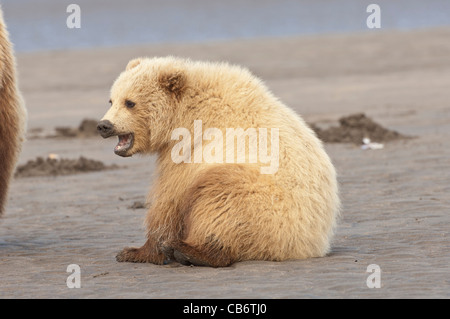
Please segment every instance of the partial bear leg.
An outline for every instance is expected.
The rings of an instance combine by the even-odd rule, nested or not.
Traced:
[[[4,142],[3,139],[0,142],[0,167],[1,165],[0,174],[0,216],[1,218],[6,203],[9,185],[9,184],[14,167],[15,159],[14,149],[16,148],[16,145],[10,145],[11,141]],[[0,136],[6,136],[3,134],[4,129],[0,127]]]
[[[124,248],[118,255],[117,253],[116,260],[119,262],[150,263],[159,264],[163,264],[166,258],[164,254],[160,251],[157,245],[154,240],[148,239],[146,243],[142,247],[138,248],[128,247]]]

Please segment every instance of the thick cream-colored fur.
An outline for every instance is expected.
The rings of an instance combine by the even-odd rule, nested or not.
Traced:
[[[6,203],[9,186],[21,149],[25,134],[26,120],[26,112],[19,92],[17,87],[16,78],[15,61],[12,48],[3,18],[3,14],[0,7],[0,217],[2,214]]]
[[[127,156],[137,153],[158,154],[158,168],[156,180],[148,199],[151,205],[146,218],[147,242],[141,249],[127,248],[116,257],[120,261],[126,261],[162,263],[165,259],[181,257],[193,263],[214,266],[225,266],[237,261],[248,260],[284,260],[323,256],[329,252],[340,204],[335,170],[320,141],[299,115],[278,100],[261,81],[244,68],[223,63],[196,62],[172,57],[136,59],[130,62],[126,70],[118,77],[111,90],[112,107],[103,118],[113,124],[118,134],[134,133],[135,141]],[[279,128],[279,169],[273,174],[261,174],[260,168],[267,165],[260,162],[211,164],[205,163],[173,163],[170,150],[180,141],[170,139],[173,130],[181,127],[189,129],[192,137],[194,120],[201,120],[203,129],[218,128],[223,131],[224,141],[226,128],[275,128]],[[130,110],[123,105],[126,100],[134,101],[137,105]],[[228,146],[224,144],[224,155]],[[246,155],[250,151],[247,144]]]

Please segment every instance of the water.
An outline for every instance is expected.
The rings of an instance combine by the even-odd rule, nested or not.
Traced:
[[[109,46],[162,43],[199,42],[261,37],[270,37],[343,32],[377,32],[367,28],[366,21],[369,14],[365,10],[370,3],[378,3],[381,8],[381,30],[399,29],[403,30],[450,25],[450,0],[297,0],[220,0],[167,0],[155,1],[133,0],[1,0],[3,11],[16,51],[22,52],[27,51],[52,50]],[[70,13],[65,12],[70,3],[77,3],[81,9],[81,29],[67,29],[66,20]]]

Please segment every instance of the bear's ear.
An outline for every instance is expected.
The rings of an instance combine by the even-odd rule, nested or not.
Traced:
[[[127,65],[126,67],[126,71],[127,71],[135,67],[141,63],[142,59],[143,58],[135,58],[137,59],[130,60]]]
[[[163,72],[159,77],[159,82],[160,86],[170,94],[178,98],[180,97],[184,90],[186,86],[186,74],[182,71],[174,71],[170,72]]]

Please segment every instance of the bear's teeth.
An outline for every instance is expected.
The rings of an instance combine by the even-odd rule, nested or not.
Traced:
[[[119,141],[117,145],[115,147],[115,151],[120,151],[125,150],[131,147],[132,141],[132,133],[128,133],[130,134],[119,135],[118,137]]]
[[[129,144],[130,136],[130,134],[126,134],[128,135],[123,135],[119,136],[119,145],[121,146],[125,144]]]

